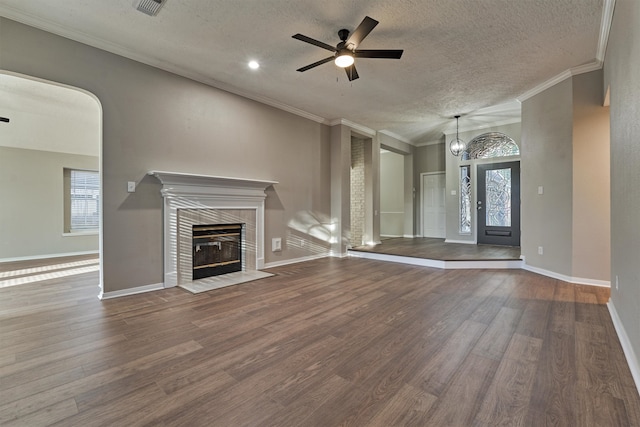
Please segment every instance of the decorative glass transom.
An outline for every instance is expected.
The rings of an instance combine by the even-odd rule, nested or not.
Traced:
[[[512,138],[505,134],[498,132],[488,132],[480,135],[474,138],[468,143],[467,148],[462,154],[462,160],[495,158],[498,157],[515,156],[520,154],[519,147]]]

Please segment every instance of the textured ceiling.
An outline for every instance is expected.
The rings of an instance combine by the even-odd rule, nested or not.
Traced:
[[[343,119],[417,143],[435,140],[455,126],[454,115],[461,114],[460,127],[465,129],[518,120],[520,112],[517,98],[564,72],[576,67],[597,68],[603,56],[601,29],[604,11],[611,0],[354,0],[346,1],[324,0],[168,0],[155,18],[134,10],[135,0],[0,0],[0,15],[13,19],[256,99],[294,111],[306,112],[330,122]],[[331,62],[300,74],[296,69],[329,56],[330,52],[291,38],[292,34],[301,33],[332,45],[339,42],[337,31],[342,28],[353,30],[366,15],[381,22],[360,45],[360,49],[405,49],[401,60],[359,58],[356,63],[361,78],[349,83],[344,72]],[[246,65],[251,59],[261,62],[260,70],[251,70]]]

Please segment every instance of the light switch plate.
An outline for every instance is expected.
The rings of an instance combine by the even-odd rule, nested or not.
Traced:
[[[134,193],[136,189],[136,182],[132,181],[128,181],[130,182],[127,182],[127,191],[130,193]]]

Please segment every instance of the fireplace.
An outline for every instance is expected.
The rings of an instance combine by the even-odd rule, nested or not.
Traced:
[[[161,194],[164,200],[163,212],[164,218],[164,287],[182,286],[193,282],[193,225],[230,224],[243,224],[242,260],[240,264],[244,273],[261,270],[264,266],[264,201],[266,197],[265,188],[278,183],[271,181],[192,174],[162,171],[151,171],[147,173],[156,177],[162,184]],[[228,278],[234,275],[215,276],[210,279]],[[202,283],[207,279],[196,281]]]
[[[244,224],[204,224],[192,226],[192,250],[193,280],[236,272],[243,270],[243,246]]]

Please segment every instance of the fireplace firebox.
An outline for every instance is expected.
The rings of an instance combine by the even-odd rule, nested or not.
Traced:
[[[193,280],[235,272],[243,271],[242,249],[243,245],[244,224],[212,224],[210,225],[192,225],[193,245]]]

